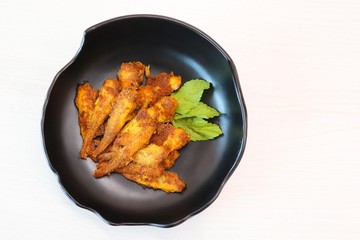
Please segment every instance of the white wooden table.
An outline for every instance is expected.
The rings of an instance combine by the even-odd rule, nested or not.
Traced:
[[[1,239],[245,239],[342,239],[360,239],[360,0],[316,0],[290,1],[286,0],[222,1],[112,1],[51,1],[37,0],[31,1],[5,0],[0,2],[0,82],[1,136],[0,140],[2,167],[0,207],[0,225]],[[93,213],[78,207],[65,195],[49,166],[43,150],[40,125],[43,104],[49,87],[56,73],[74,56],[80,45],[84,29],[97,23],[114,17],[140,13],[159,14],[179,19],[195,26],[208,34],[226,50],[235,62],[247,106],[249,125],[247,146],[243,159],[216,201],[204,211],[176,227],[167,229],[143,226],[109,226]]]

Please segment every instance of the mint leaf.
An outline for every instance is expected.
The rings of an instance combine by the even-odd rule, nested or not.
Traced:
[[[193,141],[200,141],[213,139],[217,137],[222,134],[222,131],[218,125],[207,121],[202,118],[198,117],[189,117],[191,118],[174,119],[172,122],[173,125],[177,127],[183,128],[184,130],[190,134],[190,140]]]
[[[200,102],[193,102],[184,98],[182,98],[178,96],[177,101],[178,102],[178,106],[176,110],[176,114],[177,113],[182,115],[187,113],[188,112],[198,104]]]
[[[196,79],[187,82],[176,92],[171,95],[177,100],[178,104],[175,115],[172,122],[174,126],[183,128],[187,132],[189,133],[191,141],[199,141],[213,139],[218,136],[222,134],[222,131],[218,125],[208,122],[204,119],[212,118],[220,115],[220,113],[214,108],[202,102],[200,102],[202,95],[205,90],[210,88],[210,83],[204,80]]]
[[[183,100],[183,99],[190,102],[199,102],[202,96],[204,90],[209,89],[210,87],[210,83],[204,80],[196,79],[194,79],[187,82],[185,82],[183,86],[176,92],[171,95],[178,101],[178,102]]]
[[[214,108],[202,102],[198,102],[197,104],[192,104],[194,105],[190,110],[185,113],[181,114],[178,114],[174,116],[175,119],[179,119],[189,117],[199,117],[207,119],[215,117],[220,115],[220,113]]]

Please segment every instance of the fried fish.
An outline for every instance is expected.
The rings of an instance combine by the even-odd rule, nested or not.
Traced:
[[[125,167],[131,160],[131,156],[149,143],[151,137],[155,131],[158,123],[170,121],[175,113],[177,102],[174,97],[165,96],[149,108],[140,110],[135,118],[126,125],[115,140],[113,149],[115,154],[112,154],[107,166],[101,165],[101,168],[97,168],[94,173],[95,177],[100,177],[109,174],[117,168]]]
[[[127,179],[143,186],[168,192],[181,192],[186,186],[185,182],[174,172],[168,171],[174,164],[180,154],[179,150],[189,142],[189,135],[185,130],[175,127],[171,123],[178,105],[177,100],[169,95],[181,86],[181,77],[165,72],[152,76],[150,70],[150,66],[146,66],[140,61],[122,63],[117,74],[118,79],[112,78],[106,79],[99,90],[93,88],[88,82],[78,86],[75,104],[78,109],[78,117],[80,132],[83,142],[80,152],[80,158],[90,157],[96,164],[94,175],[97,179],[113,172],[122,174]]]
[[[80,157],[85,159],[88,155],[92,141],[96,134],[96,133],[100,127],[108,117],[108,116],[112,110],[112,106],[115,101],[117,96],[119,92],[119,81],[116,79],[110,79],[105,80],[105,81],[99,92],[99,95],[95,102],[93,111],[89,122],[88,123],[88,129],[85,135],[80,153]]]
[[[80,128],[80,133],[82,137],[82,139],[84,139],[86,134],[91,117],[95,107],[95,102],[98,97],[99,91],[93,88],[90,84],[91,83],[86,82],[86,83],[79,85],[77,90],[77,94],[75,100],[76,107],[78,108],[78,120]]]
[[[175,173],[165,172],[165,169],[169,166],[163,163],[168,160],[170,154],[171,155],[179,149],[186,145],[189,141],[189,134],[184,131],[183,129],[177,128],[170,124],[159,124],[158,128],[159,130],[153,137],[161,141],[154,141],[134,154],[131,158],[132,161],[124,167],[115,169],[115,171],[121,174],[130,180],[147,187],[156,189],[160,189],[166,192],[181,192],[185,186],[184,181]],[[170,162],[172,167],[174,161]]]

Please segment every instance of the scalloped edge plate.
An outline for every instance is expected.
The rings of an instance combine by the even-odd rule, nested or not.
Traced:
[[[229,55],[211,38],[200,30],[184,22],[164,16],[141,14],[124,16],[108,20],[90,27],[85,31],[81,46],[73,59],[57,73],[51,84],[44,104],[41,125],[44,149],[51,169],[57,176],[60,184],[67,195],[79,206],[94,212],[110,225],[147,225],[163,227],[173,227],[202,211],[213,203],[238,165],[244,153],[247,134],[247,113],[235,66]],[[77,119],[77,112],[74,102],[76,86],[84,81],[88,81],[98,88],[106,77],[114,75],[121,62],[138,60],[151,65],[152,73],[164,71],[173,71],[186,81],[195,78],[203,78],[212,83],[212,89],[204,93],[203,101],[218,109],[223,114],[215,121],[223,128],[224,135],[214,140],[190,143],[181,151],[181,155],[173,169],[186,181],[187,187],[182,193],[168,194],[158,190],[147,189],[125,179],[120,174],[112,174],[108,177],[96,179],[92,176],[94,166],[90,160],[80,160],[78,154],[81,144]]]

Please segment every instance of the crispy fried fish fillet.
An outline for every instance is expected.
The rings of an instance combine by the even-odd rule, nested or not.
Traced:
[[[156,128],[156,123],[147,112],[146,110],[140,110],[137,115],[134,119],[130,121],[125,131],[121,132],[118,139],[114,141],[116,141],[119,147],[119,149],[111,155],[111,159],[106,166],[102,165],[98,165],[94,173],[94,177],[101,177],[107,174],[109,174],[119,166],[124,166],[130,161],[130,157],[136,152],[140,149],[147,145],[151,136],[154,132]],[[100,166],[104,166],[100,168]]]
[[[145,176],[151,178],[160,176],[165,169],[163,162],[167,160],[172,153],[186,145],[190,141],[189,134],[184,130],[180,128],[177,128],[170,124],[159,124],[159,128],[165,128],[165,131],[159,131],[156,138],[165,139],[161,142],[161,146],[154,143],[151,143],[145,147],[134,154],[131,158],[132,161],[129,164],[122,168],[118,168],[117,171],[121,173],[138,174],[144,177]],[[172,156],[169,158],[173,158]]]
[[[105,80],[105,81],[99,92],[99,95],[95,103],[94,109],[90,120],[88,123],[88,130],[85,135],[80,153],[80,158],[86,158],[90,149],[92,141],[95,136],[97,131],[107,118],[109,114],[112,110],[112,106],[114,103],[119,92],[119,81],[115,79],[110,79]]]
[[[175,150],[175,151],[170,152],[166,159],[163,160],[162,165],[165,169],[169,169],[173,166],[175,162],[178,158],[180,155],[179,151]]]
[[[138,174],[149,177],[156,177],[161,175],[165,168],[162,166],[162,162],[168,155],[167,151],[164,151],[164,148],[155,144],[150,144],[136,152],[131,158],[132,161],[129,164],[122,168],[117,168],[117,172],[121,173]]]
[[[176,99],[174,97],[170,96],[165,96],[161,98],[156,102],[156,103],[147,109],[147,110],[152,117],[159,123],[163,123],[170,122],[172,119],[175,113],[178,103]]]
[[[95,107],[95,102],[98,96],[98,90],[94,89],[90,84],[91,83],[86,82],[86,83],[79,85],[77,90],[77,94],[75,99],[75,103],[78,109],[78,118],[80,129],[80,133],[83,139],[85,138],[85,137],[92,114]]]
[[[144,86],[140,86],[139,93],[137,101],[138,108],[145,108],[153,104],[158,101],[162,97],[168,95],[177,90],[181,85],[181,76],[176,76],[172,73],[168,74],[169,73],[161,73],[152,77],[148,77]]]
[[[162,97],[170,94],[175,91],[180,87],[181,83],[181,76],[176,76],[172,73],[169,74],[165,73],[161,73],[153,77],[148,76],[145,85],[141,85],[138,90],[138,93],[136,99],[136,108],[128,118],[129,119],[134,118],[139,110],[146,108],[152,105],[156,102]]]
[[[168,96],[162,98],[152,106],[146,109],[142,109],[138,112],[137,116],[126,125],[115,140],[113,146],[114,153],[110,156],[111,158],[106,166],[104,164],[98,165],[94,175],[96,177],[101,177],[107,174],[109,174],[117,168],[120,168],[125,166],[131,162],[131,156],[144,147],[149,143],[151,137],[155,131],[158,123],[161,122],[167,122],[171,120],[175,112],[177,106],[177,102],[175,98]]]
[[[94,159],[107,148],[111,144],[125,124],[131,112],[135,109],[136,105],[135,101],[137,93],[135,89],[131,88],[126,88],[121,91],[118,95],[112,111],[107,122],[104,134],[100,142],[96,148],[91,154]]]
[[[186,145],[189,141],[189,134],[180,128],[177,128],[170,124],[160,124],[158,128],[161,130],[156,133],[155,139],[162,139],[159,141],[153,141],[162,144],[160,145],[151,143],[134,154],[131,158],[131,162],[123,168],[117,168],[116,171],[133,181],[145,186],[163,190],[167,192],[175,191],[180,192],[186,184],[174,173],[169,174],[164,172],[165,167],[163,162],[168,159],[170,154]],[[163,182],[165,178],[168,182]]]
[[[153,188],[154,189],[160,189],[168,193],[173,192],[182,192],[185,187],[185,182],[176,174],[177,173],[164,171],[160,176],[152,178],[149,179],[147,176],[144,176],[140,174],[132,173],[122,173],[122,175],[128,179],[144,186]]]
[[[151,137],[150,143],[165,147],[168,151],[167,158],[163,159],[162,164],[165,169],[170,169],[173,165],[180,154],[177,150],[181,148],[187,144],[190,140],[189,135],[185,130],[181,128],[177,128],[171,124],[159,124],[156,133]]]
[[[131,62],[123,63],[120,68],[118,72],[118,78],[120,82],[121,86],[121,90],[129,87],[137,87],[143,80],[144,75],[146,66],[142,63],[138,61],[136,62]]]
[[[170,74],[164,72],[155,76],[147,78],[147,79],[145,84],[149,86],[153,86],[155,89],[156,94],[164,96],[169,94],[178,89],[181,85],[182,79],[181,81],[181,76],[175,76],[172,71]]]
[[[186,145],[190,140],[189,135],[184,129],[175,127],[171,124],[164,123],[158,124],[156,132],[152,137],[150,140],[150,144],[154,144],[164,148],[169,153],[179,149]]]
[[[164,96],[157,102],[152,106],[146,109],[146,112],[150,114],[151,118],[155,119],[155,122],[161,123],[170,122],[173,116],[178,105],[176,99],[170,96]],[[111,146],[109,146],[108,151],[101,154],[96,158],[100,162],[109,161],[122,146],[126,145],[126,141],[135,141],[138,139],[134,138],[133,139],[129,138],[129,139],[125,138],[123,133],[127,132],[129,127],[136,129],[133,125],[135,120],[136,121],[136,117],[133,119],[124,126],[120,133],[116,138]],[[135,130],[131,130],[131,132]]]
[[[189,136],[183,129],[177,128],[170,124],[163,124],[171,121],[175,113],[178,104],[175,98],[167,96],[181,86],[181,77],[166,73],[161,73],[155,76],[150,75],[150,66],[146,66],[140,62],[129,62],[122,64],[118,72],[118,79],[107,79],[99,91],[92,88],[90,84],[86,83],[79,86],[75,102],[79,112],[80,133],[83,139],[83,145],[80,152],[80,157],[85,158],[89,156],[95,161],[99,161],[93,176],[100,177],[115,172],[121,173],[125,177],[144,186],[162,190],[166,192],[181,192],[185,187],[185,183],[176,173],[164,171],[172,167],[179,154],[178,150],[189,142]],[[95,138],[101,131],[102,139]],[[144,85],[140,86],[146,76],[146,81]]]
[[[118,72],[119,81],[121,86],[121,91],[118,95],[115,103],[109,117],[104,134],[104,135],[96,149],[91,153],[92,158],[95,159],[101,153],[110,145],[126,122],[129,120],[129,116],[133,111],[135,109],[136,105],[135,99],[137,98],[138,94],[136,90],[139,85],[143,81],[145,72],[145,65],[140,62],[128,62],[122,64]]]

